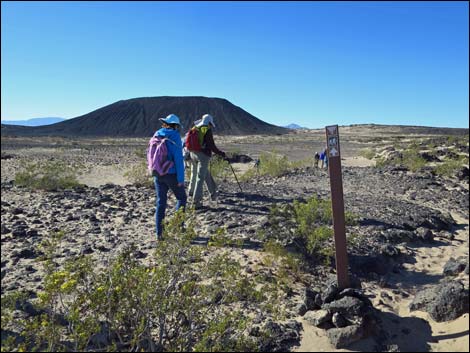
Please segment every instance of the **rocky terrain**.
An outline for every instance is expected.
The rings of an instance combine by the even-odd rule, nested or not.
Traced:
[[[468,172],[442,177],[427,166],[415,172],[403,166],[392,164],[379,167],[357,165],[360,150],[369,146],[370,136],[345,129],[341,146],[344,150],[343,175],[345,210],[357,216],[357,222],[347,228],[350,270],[356,288],[340,291],[334,284],[334,258],[328,263],[312,261],[293,282],[279,304],[286,314],[282,320],[258,308],[245,308],[258,314],[257,321],[270,328],[276,338],[266,350],[328,351],[334,349],[393,351],[429,351],[440,350],[465,351],[468,347],[468,273],[469,201]],[[90,254],[104,263],[131,242],[138,248],[134,256],[143,262],[150,261],[154,249],[158,246],[154,238],[154,190],[149,187],[132,185],[124,173],[141,158],[138,154],[146,142],[138,139],[114,140],[2,139],[1,256],[2,295],[18,290],[27,290],[32,301],[43,288],[43,272],[37,260],[41,254],[40,241],[50,233],[64,231],[65,236],[59,250],[59,258]],[[262,274],[269,279],[277,276],[277,269],[269,266],[261,232],[272,225],[271,206],[291,205],[294,200],[306,201],[313,195],[326,200],[330,196],[327,171],[306,165],[276,176],[257,175],[241,183],[242,193],[231,177],[219,181],[219,196],[216,202],[206,199],[207,211],[195,214],[197,237],[192,246],[203,246],[206,256],[211,256],[210,238],[220,228],[226,228],[228,238],[238,242],[225,246],[247,275]],[[36,191],[16,186],[13,180],[16,172],[28,161],[58,159],[78,166],[83,172],[79,180],[86,185],[69,190],[55,191]],[[234,146],[255,158],[263,151],[269,151],[277,139],[290,139],[292,149],[286,152],[301,158],[322,145],[322,131],[315,136],[294,134],[284,137],[220,139],[221,146],[229,150]],[[376,152],[380,154],[395,135],[384,132]],[[238,172],[252,168],[252,164],[234,164]],[[468,143],[458,152],[468,155]],[[174,205],[174,198],[170,196],[170,205]]]

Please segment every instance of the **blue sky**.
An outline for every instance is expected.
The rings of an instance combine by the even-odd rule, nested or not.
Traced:
[[[225,98],[263,120],[282,126],[292,122],[312,128],[335,124],[369,123],[461,127],[469,127],[469,4],[463,2],[179,2],[1,2],[1,119],[18,120],[44,116],[76,117],[119,100],[145,96],[204,96]]]

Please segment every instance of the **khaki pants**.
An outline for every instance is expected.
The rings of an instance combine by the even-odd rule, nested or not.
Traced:
[[[210,158],[209,156],[202,152],[190,152],[191,162],[191,177],[190,181],[189,194],[193,199],[193,205],[197,207],[202,206],[203,190],[203,186],[204,182],[205,182],[210,194],[213,199],[215,198],[216,190],[216,186],[214,181],[208,170],[209,166]]]

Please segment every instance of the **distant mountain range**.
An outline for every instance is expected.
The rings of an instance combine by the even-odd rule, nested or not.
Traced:
[[[284,126],[285,128],[292,129],[308,129],[306,128],[294,123],[292,123],[286,126]]]
[[[1,124],[9,125],[30,126],[39,126],[48,125],[64,121],[66,119],[58,117],[43,117],[41,118],[34,118],[26,120],[3,120],[2,119]]]
[[[215,133],[233,135],[268,134],[279,134],[288,133],[287,129],[266,123],[225,99],[201,97],[164,97],[153,97],[137,98],[119,101],[91,112],[87,114],[50,125],[33,127],[1,125],[1,136],[13,135],[22,136],[43,136],[47,135],[56,136],[122,136],[137,137],[150,136],[162,126],[159,120],[172,112],[180,117],[183,127],[182,131],[187,131],[193,124],[195,120],[199,119],[205,114],[212,114],[216,125]]]

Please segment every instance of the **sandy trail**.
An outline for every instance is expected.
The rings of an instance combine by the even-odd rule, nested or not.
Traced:
[[[445,264],[450,258],[469,257],[469,220],[462,217],[457,214],[451,214],[458,224],[455,239],[451,240],[438,238],[434,245],[422,247],[412,247],[408,246],[400,249],[414,255],[416,263],[404,263],[405,270],[398,274],[391,274],[388,280],[394,288],[382,288],[375,284],[363,283],[364,291],[371,299],[375,308],[380,310],[384,328],[401,351],[465,352],[469,352],[469,314],[466,314],[455,320],[441,323],[436,322],[425,312],[416,311],[410,312],[409,306],[417,291],[438,283],[444,276],[442,272]],[[301,344],[294,351],[324,352],[333,350],[346,352],[365,351],[375,351],[376,342],[369,338],[352,345],[347,349],[335,350],[330,343],[324,331],[313,326],[300,317],[297,319],[302,322],[304,330],[302,336]],[[463,281],[468,288],[469,276],[462,273],[456,278]]]

